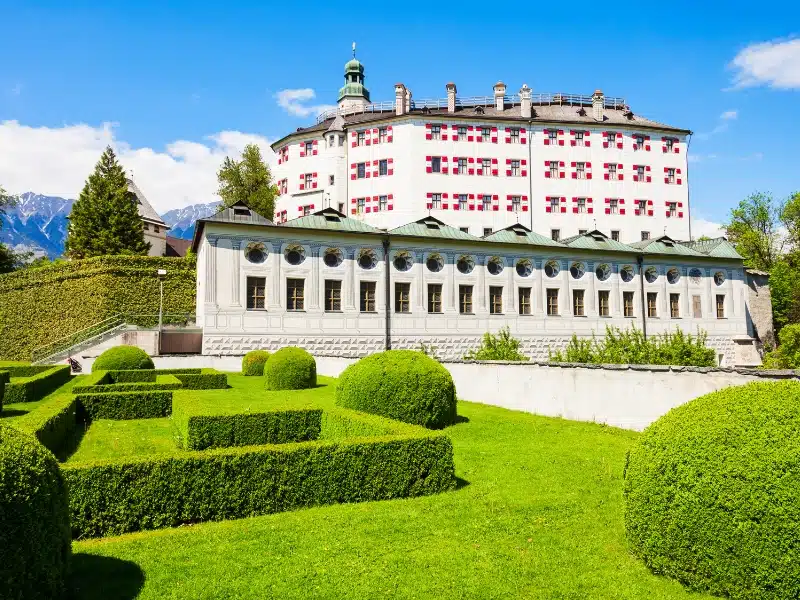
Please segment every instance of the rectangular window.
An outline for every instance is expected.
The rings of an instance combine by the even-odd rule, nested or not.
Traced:
[[[657,292],[648,292],[646,297],[647,303],[647,313],[648,317],[652,318],[656,318],[658,316],[657,307]]]
[[[491,135],[491,128],[489,127],[481,127],[480,132],[482,141],[487,142],[489,142]]]
[[[584,297],[584,290],[573,290],[573,316],[585,316]]]
[[[246,283],[247,287],[247,310],[260,310],[265,308],[265,292],[266,278],[262,277],[247,277]]]
[[[491,175],[491,159],[487,158],[483,158],[485,159],[480,159],[481,165],[482,175],[487,176]]]
[[[585,198],[577,198],[577,203],[576,201],[578,212],[579,213],[586,213],[587,211],[587,199]]]
[[[473,314],[473,285],[459,285],[459,310],[460,314]]]
[[[441,138],[441,126],[439,125],[432,125],[431,128],[431,138],[434,140],[440,140]]]
[[[365,211],[365,198],[358,198],[357,201],[357,213],[362,215]]]
[[[431,197],[431,205],[433,209],[440,209],[441,207],[441,203],[442,195],[439,193],[434,193]]]
[[[493,232],[492,228],[483,227],[483,237],[485,237],[491,235]]]
[[[677,216],[677,203],[675,202],[668,202],[667,204],[668,208],[668,212],[670,217],[674,217]]]
[[[304,175],[304,186],[306,190],[311,189],[312,184],[313,180],[313,174],[311,173],[307,173],[305,174]]]
[[[344,215],[345,205],[343,202],[339,202],[338,205],[338,211]]]
[[[303,216],[307,216],[311,214],[312,212],[312,205],[304,205],[303,207],[302,205]]]
[[[467,210],[468,208],[468,199],[467,194],[459,194],[458,197],[458,202],[459,210]]]
[[[598,293],[598,312],[599,316],[604,317],[608,317],[610,314],[610,292],[607,290],[599,290]]]
[[[458,158],[457,165],[457,174],[467,174],[467,158]]]
[[[607,131],[606,133],[607,145],[604,145],[604,147],[612,148],[614,145],[616,138],[616,132],[611,131]]]
[[[360,311],[368,313],[376,312],[376,283],[371,281],[360,281]]]
[[[609,210],[610,214],[618,214],[618,200],[616,199],[609,199]]]
[[[576,131],[574,135],[575,135],[575,139],[576,145],[577,146],[581,147],[585,145],[584,142],[584,136],[585,132],[583,131]]]
[[[489,290],[490,302],[490,314],[502,314],[502,296],[503,288],[500,286],[490,286]]]
[[[357,163],[357,177],[358,179],[362,179],[366,177],[366,163]]]
[[[551,229],[551,239],[554,241],[559,241],[560,239],[560,229]]]
[[[395,313],[410,313],[410,283],[405,283],[395,282]]]
[[[325,280],[325,312],[337,312],[341,311],[341,292],[342,282],[339,280]]]
[[[385,159],[381,160],[379,160],[379,176],[386,176],[388,173],[388,161]]]
[[[559,197],[550,197],[549,200],[551,211],[552,212],[558,212],[559,207],[560,199]]]
[[[680,316],[679,304],[680,300],[680,295],[678,294],[671,293],[669,297],[670,309],[670,318],[679,318]]]
[[[521,209],[521,196],[513,196],[511,197],[511,201],[512,211],[515,212],[519,212]]]
[[[546,293],[547,303],[547,316],[556,316],[559,314],[558,309],[558,289],[547,289]]]
[[[379,143],[386,143],[387,139],[387,129],[386,127],[382,127],[380,128],[379,129]]]
[[[312,155],[313,151],[313,141],[307,141],[304,143],[305,149],[305,154],[308,156]]]
[[[557,145],[558,141],[558,131],[556,130],[549,130],[548,133],[548,139],[550,143],[550,145]]]
[[[559,178],[559,161],[550,161],[549,166],[549,170],[550,178],[555,178],[553,179]]]
[[[645,141],[644,136],[640,135],[635,135],[634,138],[634,149],[639,150],[644,148]]]
[[[666,183],[670,184],[674,184],[675,182],[675,178],[676,172],[675,168],[667,168],[666,173],[667,171],[666,182]]]
[[[520,143],[520,129],[518,128],[510,128],[510,139],[511,143],[518,144]]]
[[[725,318],[725,309],[724,311],[725,295],[716,295],[716,315],[717,319],[721,319]]]
[[[143,226],[144,231],[148,231],[149,230],[149,226],[147,222],[145,222],[144,221]]]
[[[614,241],[619,241],[620,237],[620,231],[618,230],[612,230],[611,233],[611,239]]]
[[[586,178],[585,167],[585,163],[583,162],[577,162],[576,165],[576,178],[579,179],[584,179]]]
[[[287,310],[292,311],[300,311],[304,310],[304,279],[287,279]]]
[[[519,301],[519,305],[518,309],[520,315],[530,315],[532,311],[531,308],[531,287],[520,287],[518,290]]]
[[[511,163],[511,176],[516,177],[520,175],[520,161],[518,160],[512,160]]]
[[[649,240],[650,238],[650,232],[648,231],[641,231],[641,239],[642,241]]]
[[[669,138],[665,140],[665,145],[667,152],[673,152],[674,148],[675,140],[671,138]]]
[[[428,284],[428,313],[442,313],[442,284]]]
[[[467,127],[465,126],[458,126],[457,130],[457,134],[459,138],[466,137],[467,135]]]
[[[587,229],[579,229],[578,231],[578,235],[585,235],[587,233]]]
[[[640,217],[641,216],[646,216],[647,214],[647,200],[637,200],[636,202]]]
[[[637,171],[637,177],[639,182],[643,182],[646,181],[645,167],[644,165],[640,165],[636,167]]]
[[[158,225],[154,225],[153,227],[154,233],[159,233],[160,231],[160,229]]]
[[[623,294],[623,313],[624,317],[634,317],[634,292],[626,291]]]
[[[361,131],[357,133],[357,145],[360,146],[364,146],[365,144],[365,131]]]
[[[383,196],[379,196],[379,205],[378,207],[379,211],[384,211],[387,209],[388,197],[384,195]]]
[[[335,181],[335,177],[332,173],[330,176],[329,174],[329,185],[332,186],[334,185]]]
[[[617,178],[617,164],[615,163],[609,163],[608,167],[609,179],[612,180],[616,180]]]
[[[469,227],[459,227],[459,230],[465,233],[469,233]]]
[[[693,317],[698,319],[702,318],[701,303],[701,296],[697,295],[692,295],[692,307]]]
[[[483,195],[481,200],[484,212],[487,211],[491,210],[491,206],[492,200],[491,195]]]
[[[431,166],[433,174],[434,173],[440,173],[441,171],[441,157],[432,157],[431,162]]]

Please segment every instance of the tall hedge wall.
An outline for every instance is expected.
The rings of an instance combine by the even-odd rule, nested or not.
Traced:
[[[159,306],[159,283],[156,273],[158,269],[167,269],[167,275],[164,281],[164,313],[195,313],[196,274],[194,261],[179,258],[110,256],[87,259],[0,275],[0,359],[17,360],[29,360],[33,349],[64,337],[95,324],[118,313],[157,315]]]

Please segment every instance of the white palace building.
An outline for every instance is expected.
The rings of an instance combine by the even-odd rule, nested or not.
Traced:
[[[687,175],[687,131],[635,115],[623,100],[602,95],[535,94],[524,84],[517,98],[506,96],[506,85],[497,83],[490,98],[460,98],[453,83],[447,85],[447,99],[415,101],[403,83],[395,86],[395,102],[371,104],[360,61],[348,61],[337,109],[320,115],[315,125],[293,132],[272,145],[279,158],[275,173],[280,192],[275,215],[261,216],[239,204],[197,223],[192,247],[198,254],[197,318],[203,325],[203,353],[240,355],[251,349],[298,344],[317,354],[357,356],[388,348],[433,347],[439,358],[457,359],[479,344],[483,334],[508,326],[532,359],[547,360],[548,350],[563,347],[572,335],[604,334],[606,325],[643,328],[649,336],[678,328],[688,333],[706,331],[722,365],[758,365],[743,260],[726,240],[691,241],[690,229]]]

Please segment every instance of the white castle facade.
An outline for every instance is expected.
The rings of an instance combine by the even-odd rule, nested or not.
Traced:
[[[370,104],[361,64],[354,60],[346,65],[346,81],[337,111],[275,143],[280,162],[275,172],[281,191],[273,221],[239,204],[197,223],[192,247],[198,254],[197,316],[203,327],[203,353],[238,356],[252,349],[300,345],[319,355],[360,356],[383,349],[432,347],[440,359],[458,359],[480,345],[483,334],[508,327],[530,359],[547,360],[549,351],[564,347],[572,336],[604,335],[606,326],[636,327],[651,335],[679,329],[687,333],[706,332],[722,366],[758,364],[743,260],[725,239],[689,242],[689,212],[686,173],[686,132],[633,115],[621,102],[596,92],[591,98],[561,96],[535,97],[523,86],[518,103],[508,100],[503,84],[495,85],[494,103],[459,99],[452,84],[441,107],[415,102],[403,84],[397,84],[394,104]]]

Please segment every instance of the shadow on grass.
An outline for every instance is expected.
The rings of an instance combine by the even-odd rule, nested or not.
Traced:
[[[471,421],[468,417],[461,415],[457,415],[453,424],[468,423]]]
[[[144,574],[137,564],[119,559],[82,553],[77,553],[72,556],[72,571],[71,580],[72,600],[132,600],[138,596],[143,587],[145,579]]]
[[[84,422],[77,422],[72,433],[67,436],[62,445],[54,454],[59,461],[66,462],[77,450],[87,431],[89,424]]]
[[[456,485],[455,490],[460,490],[472,484],[468,481],[460,477],[456,476]]]
[[[3,409],[0,413],[0,418],[7,418],[19,416],[27,414],[30,411],[15,409]]]

